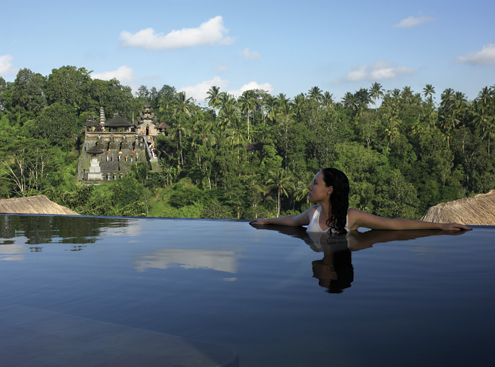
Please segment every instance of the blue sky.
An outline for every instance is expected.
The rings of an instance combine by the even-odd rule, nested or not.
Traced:
[[[242,1],[189,0],[161,1],[32,1],[18,0],[0,3],[0,76],[11,82],[20,68],[27,68],[46,76],[55,68],[71,65],[91,70],[94,78],[108,79],[114,77],[135,90],[141,85],[160,88],[165,84],[173,86],[201,103],[211,85],[217,85],[222,90],[238,95],[244,90],[258,87],[275,94],[284,93],[290,98],[315,86],[333,94],[337,101],[347,92],[352,92],[378,81],[386,90],[408,86],[420,93],[427,83],[435,86],[437,102],[443,89],[452,88],[465,94],[473,100],[484,86],[495,86],[495,1],[482,0],[466,1],[334,1],[311,0],[301,1],[256,0]]]

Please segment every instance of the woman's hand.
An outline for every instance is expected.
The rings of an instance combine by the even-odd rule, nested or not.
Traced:
[[[472,230],[473,229],[465,225],[456,223],[442,223],[441,226],[442,226],[442,230],[451,231]]]
[[[263,218],[257,218],[249,222],[250,225],[262,225],[266,224],[267,220]]]

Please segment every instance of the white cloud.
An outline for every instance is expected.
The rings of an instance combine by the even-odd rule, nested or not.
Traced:
[[[204,81],[194,86],[183,87],[178,90],[180,92],[185,92],[187,98],[191,97],[200,102],[205,101],[208,91],[212,86],[216,86],[220,88],[220,92],[226,92],[237,97],[241,95],[244,91],[254,89],[263,89],[269,93],[273,93],[274,89],[272,85],[268,83],[259,84],[253,81],[243,85],[242,87],[236,90],[230,90],[226,91],[226,89],[229,84],[229,80],[222,79],[216,75],[214,78],[210,80]]]
[[[10,55],[2,55],[4,56],[0,56],[0,75],[16,75],[19,69],[14,68],[12,63],[13,57]]]
[[[228,66],[226,65],[218,65],[216,68],[217,71],[219,71],[223,72],[228,71]]]
[[[110,80],[114,78],[118,80],[123,84],[132,82],[137,79],[134,74],[134,68],[129,67],[124,65],[113,71],[109,71],[100,73],[96,73],[92,74],[92,79]]]
[[[206,99],[208,90],[213,86],[219,87],[221,92],[229,85],[229,81],[221,78],[217,76],[210,80],[204,81],[194,86],[189,86],[181,88],[177,91],[181,92],[185,92],[187,98],[191,97],[198,101],[203,101]]]
[[[457,56],[456,58],[458,62],[463,63],[474,65],[495,65],[495,44],[489,44],[485,46],[484,45],[481,51],[473,52],[469,53],[464,56]]]
[[[410,28],[415,27],[419,25],[428,23],[436,19],[430,16],[419,16],[417,17],[411,16],[402,20],[397,24],[396,24],[392,27],[397,28]]]
[[[274,88],[271,84],[267,83],[259,84],[257,82],[253,81],[243,85],[240,89],[228,91],[229,94],[232,94],[237,97],[241,95],[244,91],[248,90],[257,89],[261,89],[266,91],[271,94],[274,92]]]
[[[203,23],[197,28],[184,28],[180,30],[174,30],[167,34],[157,33],[151,28],[144,29],[134,34],[123,30],[120,35],[120,43],[121,47],[129,47],[142,48],[150,50],[156,50],[175,49],[202,45],[223,44],[231,44],[233,39],[225,36],[228,32],[223,23],[223,17],[217,16]]]
[[[166,249],[159,249],[145,253],[144,255],[135,256],[133,260],[133,267],[140,272],[144,271],[149,268],[164,269],[179,267],[186,269],[209,269],[224,272],[237,273],[238,264],[238,260],[241,255],[239,250],[216,250],[194,249],[170,248]],[[227,278],[231,280],[236,278]]]
[[[261,58],[261,56],[258,52],[254,51],[249,51],[249,48],[247,48],[239,52],[240,55],[247,59],[253,60],[257,60]]]
[[[365,80],[374,81],[386,79],[393,79],[403,74],[411,74],[414,72],[413,69],[404,66],[400,67],[392,67],[388,62],[384,61],[379,61],[371,65],[366,65],[358,67],[354,67],[346,76],[333,81],[335,83],[350,81],[356,81]]]

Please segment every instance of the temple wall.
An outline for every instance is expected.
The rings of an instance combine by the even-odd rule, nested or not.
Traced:
[[[148,152],[148,139],[133,133],[103,133],[100,132],[88,134],[83,144],[81,156],[78,163],[78,179],[90,182],[97,182],[88,178],[95,177],[90,175],[88,176],[91,164],[91,159],[96,158],[102,174],[103,181],[121,178],[129,173],[133,165],[139,162],[145,163],[149,163]],[[91,148],[96,146],[104,152],[100,154],[91,154],[85,153]]]
[[[127,175],[135,164],[140,162],[149,164],[152,170],[161,170],[154,148],[154,137],[163,133],[154,125],[158,122],[152,113],[141,113],[136,131],[89,131],[95,128],[89,128],[85,129],[85,138],[78,163],[78,180],[96,183],[103,181],[118,179]],[[94,146],[103,152],[99,154],[88,154],[87,152],[90,148],[94,151]],[[100,176],[94,173],[101,171],[101,180],[95,179],[100,177]],[[114,130],[118,128],[108,127],[104,127]],[[102,112],[100,110],[100,121]],[[93,165],[90,164],[93,158]]]

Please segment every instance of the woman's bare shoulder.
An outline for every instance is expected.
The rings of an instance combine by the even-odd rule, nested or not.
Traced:
[[[347,214],[349,218],[357,216],[361,213],[363,212],[359,210],[354,208],[348,208],[348,210]]]
[[[376,216],[354,208],[349,208],[348,211],[348,227],[350,230],[354,230],[358,229],[363,218],[370,217],[376,217]]]

